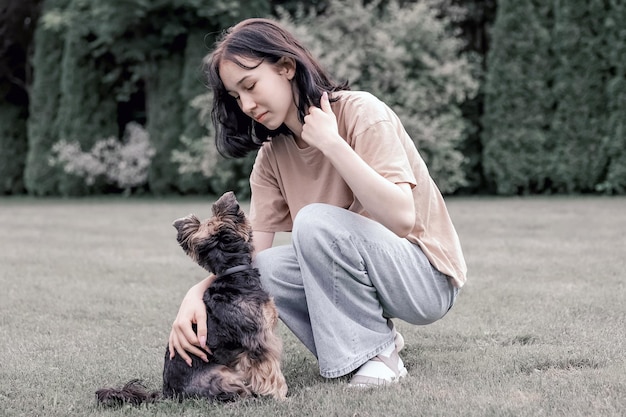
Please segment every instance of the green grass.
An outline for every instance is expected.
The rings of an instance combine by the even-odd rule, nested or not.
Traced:
[[[60,200],[0,199],[0,353],[0,416],[347,416],[473,416],[496,415],[525,416],[579,416],[622,415],[626,409],[626,198],[567,198],[493,199],[453,198],[447,201],[463,242],[470,271],[469,281],[452,311],[442,321],[423,328],[397,323],[408,344],[403,354],[410,376],[402,384],[378,390],[353,390],[345,387],[345,379],[329,381],[318,376],[315,359],[281,326],[285,347],[284,370],[291,391],[285,403],[264,399],[224,405],[194,401],[161,403],[138,408],[104,409],[97,406],[93,394],[98,387],[121,384],[133,378],[142,378],[149,387],[160,388],[164,348],[171,323],[186,290],[205,275],[177,246],[171,221],[192,212],[208,217],[210,202],[197,199],[153,200],[121,199]]]

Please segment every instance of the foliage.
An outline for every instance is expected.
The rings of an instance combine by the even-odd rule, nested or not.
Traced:
[[[605,93],[608,98],[607,103],[607,133],[608,139],[607,152],[608,160],[606,178],[596,186],[596,190],[607,193],[613,193],[626,194],[626,34],[621,23],[626,21],[626,3],[613,0],[611,12],[605,19],[602,33],[604,34],[608,47],[607,58],[609,70],[604,88]]]
[[[460,104],[477,91],[476,69],[471,57],[461,54],[462,42],[454,36],[449,21],[442,17],[436,18],[437,10],[422,2],[401,7],[395,2],[373,2],[364,6],[360,0],[332,0],[323,15],[307,15],[295,22],[283,15],[283,20],[312,50],[338,79],[349,79],[353,88],[369,91],[387,103],[401,118],[407,130],[424,156],[433,177],[443,192],[452,192],[465,182],[462,168],[463,156],[457,149],[466,132],[467,125],[461,114]]]
[[[125,136],[121,142],[116,136],[98,140],[97,139],[89,151],[83,152],[78,141],[70,142],[62,140],[53,145],[50,165],[60,165],[66,173],[82,179],[88,185],[92,185],[100,178],[104,178],[106,184],[113,185],[123,190],[128,194],[134,188],[140,187],[146,183],[148,178],[148,170],[155,153],[146,130],[141,126],[135,123],[129,123],[126,128]]]
[[[556,59],[552,73],[553,82],[550,88],[556,100],[556,106],[549,130],[555,147],[551,152],[551,174],[552,188],[558,191],[575,192],[586,192],[593,191],[596,185],[603,180],[608,162],[607,147],[612,138],[608,135],[608,126],[606,102],[608,98],[604,87],[606,81],[607,55],[612,47],[597,29],[603,26],[609,10],[605,9],[605,0],[590,0],[585,2],[559,1],[554,2],[554,22],[551,39],[551,52]]]
[[[41,0],[21,0],[19,1],[5,1],[0,7],[0,47],[0,98],[4,98],[15,104],[27,104],[28,83],[30,76],[30,72],[28,56],[36,22],[39,12]]]
[[[214,193],[220,195],[225,191],[234,190],[240,198],[247,198],[251,195],[248,178],[253,166],[256,153],[251,154],[241,159],[225,159],[220,157],[215,146],[211,120],[212,95],[209,91],[194,98],[190,104],[196,111],[199,124],[207,132],[199,137],[182,136],[180,139],[182,147],[172,152],[172,162],[177,165],[178,173],[182,176],[198,177],[200,183],[206,183]]]
[[[94,145],[95,138],[102,137],[117,136],[118,132],[117,119],[117,102],[106,84],[102,83],[102,79],[106,76],[111,63],[103,59],[94,59],[90,53],[87,26],[72,24],[66,28],[62,62],[61,85],[61,95],[57,117],[60,139],[70,141],[78,140],[82,148],[88,148]],[[91,190],[87,187],[85,182],[74,176],[70,175],[61,177],[59,187],[62,195],[84,195],[94,191],[102,191],[101,184],[90,184]],[[81,1],[72,1],[69,6],[69,13],[76,15],[81,15],[89,11],[89,4]]]
[[[40,0],[6,1],[0,8],[0,186],[0,194],[18,194],[24,192],[24,183],[23,172],[27,151],[27,126],[28,92],[31,73],[29,56],[35,24],[39,11]]]
[[[0,146],[2,150],[0,153],[0,195],[5,194],[16,194],[21,193],[24,187],[22,173],[27,149],[26,144],[27,139],[26,134],[26,120],[23,108],[19,106],[6,102],[0,102]]]
[[[491,29],[496,0],[399,0],[395,1],[319,0],[308,2],[293,0],[213,0],[208,7],[204,0],[105,0],[25,0],[0,6],[0,96],[5,102],[0,108],[0,165],[3,180],[0,193],[19,193],[25,188],[30,195],[79,195],[111,191],[103,182],[87,187],[85,183],[48,164],[52,145],[60,140],[84,140],[83,149],[91,148],[94,138],[120,136],[130,120],[145,124],[155,142],[159,167],[151,176],[155,193],[207,193],[237,187],[248,193],[246,180],[254,159],[223,161],[208,153],[197,169],[178,169],[198,159],[176,159],[186,152],[205,152],[211,131],[197,122],[197,109],[188,103],[205,92],[199,65],[219,31],[246,17],[277,13],[292,25],[338,78],[350,78],[355,88],[370,90],[393,107],[409,129],[439,186],[446,192],[486,190],[504,194],[548,192],[626,193],[626,35],[621,24],[626,18],[626,5],[616,0],[498,2],[498,20]],[[214,172],[208,180],[200,171]],[[480,59],[489,50],[488,60]]]
[[[478,92],[475,96],[464,101],[461,105],[463,117],[467,122],[466,135],[457,148],[463,155],[463,171],[465,175],[465,185],[459,189],[456,193],[492,193],[483,174],[483,160],[482,156],[483,148],[481,140],[482,124],[481,118],[483,114],[484,104],[484,78],[487,71],[487,67],[485,58],[491,42],[491,29],[496,13],[496,0],[421,0],[431,2],[440,15],[447,16],[463,41],[463,51],[470,52],[477,59],[480,70],[477,75],[480,84]]]
[[[150,190],[157,195],[169,194],[176,190],[176,169],[171,160],[171,151],[177,147],[181,130],[180,119],[183,103],[178,94],[180,78],[182,74],[183,60],[183,54],[173,52],[171,56],[156,63],[154,71],[147,77],[146,84],[147,129],[156,151],[154,162],[150,167],[149,182]]]
[[[502,0],[499,4],[497,17],[493,31],[493,44],[488,57],[483,140],[483,164],[486,176],[492,179],[498,192],[504,194],[543,192],[620,192],[626,183],[623,166],[625,137],[624,128],[624,48],[626,33],[615,24],[624,13],[624,7],[620,2],[592,1],[559,1],[547,3],[536,0],[519,2]]]
[[[38,21],[34,36],[33,77],[28,111],[29,115],[27,123],[28,143],[28,149],[24,171],[24,181],[28,193],[36,196],[55,195],[59,194],[59,184],[63,172],[48,165],[48,158],[52,145],[59,140],[60,135],[57,117],[61,99],[61,85],[62,68],[60,64],[62,60],[64,47],[64,27],[55,17],[58,11],[67,6],[70,0],[45,0],[43,11],[44,17]]]
[[[114,0],[103,2],[84,0],[48,0],[37,30],[34,61],[36,65],[29,119],[29,149],[25,174],[28,192],[38,195],[57,194],[72,195],[105,192],[106,186],[97,182],[90,186],[42,162],[48,159],[52,144],[62,139],[67,141],[84,140],[81,148],[89,148],[96,137],[121,135],[124,125],[131,120],[145,123],[157,152],[150,177],[150,190],[158,194],[177,192],[207,192],[208,181],[201,182],[198,176],[179,175],[171,160],[171,152],[181,147],[180,136],[202,135],[202,128],[193,123],[194,113],[185,105],[205,89],[199,75],[200,58],[207,52],[207,44],[220,29],[248,16],[265,14],[270,11],[267,0],[250,1],[244,5],[234,0],[223,0],[210,3],[211,7],[201,0],[155,0]],[[145,96],[143,108],[130,108],[129,103]]]
[[[212,93],[205,93],[194,98],[189,106],[197,111],[197,126],[201,126],[206,129],[206,134],[203,132],[197,132],[201,135],[198,139],[187,136],[181,136],[181,141],[182,147],[172,152],[172,160],[177,166],[179,175],[199,174],[206,178],[212,177],[215,173],[216,164],[218,163],[218,152],[214,145],[214,139],[211,134],[211,126],[210,115],[212,103]]]
[[[194,156],[206,155],[208,157],[198,165],[198,169],[178,170],[177,188],[183,193],[206,193],[210,191],[210,185],[205,176],[203,172],[208,173],[213,169],[216,162],[216,152],[210,144],[210,134],[211,124],[209,119],[203,118],[203,111],[209,111],[212,104],[202,102],[202,95],[206,90],[204,76],[202,72],[202,59],[207,53],[209,48],[206,28],[194,28],[189,34],[185,50],[185,61],[180,89],[180,95],[183,106],[181,118],[182,130],[177,147],[172,150],[172,161],[180,167],[182,162],[176,160],[175,154],[181,155],[192,147]],[[200,138],[199,143],[196,147],[193,138]],[[195,99],[199,94],[201,105]]]
[[[555,99],[549,87],[552,75],[545,69],[553,67],[553,58],[549,47],[551,38],[549,6],[541,6],[539,1],[517,1],[503,0],[499,2],[497,17],[492,34],[493,41],[487,64],[490,69],[487,74],[485,88],[485,102],[483,142],[483,163],[486,177],[493,181],[498,193],[509,194],[545,189],[548,176],[548,161],[550,149],[554,147],[546,130],[554,114]]]

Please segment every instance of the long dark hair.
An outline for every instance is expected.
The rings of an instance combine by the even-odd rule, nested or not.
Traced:
[[[242,157],[251,151],[258,149],[263,143],[280,134],[292,134],[284,124],[273,132],[243,113],[234,98],[228,94],[219,74],[219,66],[223,60],[229,60],[246,69],[251,69],[240,62],[238,58],[254,59],[276,65],[281,58],[292,58],[296,63],[294,80],[298,92],[298,118],[304,124],[305,111],[312,105],[319,106],[322,93],[349,89],[348,82],[340,83],[335,82],[310,53],[293,35],[273,21],[268,19],[254,18],[245,20],[225,31],[217,41],[215,49],[203,60],[209,87],[213,93],[212,121],[216,130],[216,147],[220,154],[226,157]]]

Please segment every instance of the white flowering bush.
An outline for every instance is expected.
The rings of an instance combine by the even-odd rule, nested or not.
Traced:
[[[120,140],[114,137],[98,140],[89,151],[83,151],[77,141],[61,140],[53,145],[49,163],[54,166],[61,166],[66,173],[83,177],[87,185],[93,185],[100,177],[108,184],[118,187],[129,193],[134,188],[144,185],[148,178],[148,170],[155,152],[150,142],[149,135],[145,129],[139,124],[132,122],[126,126],[124,138]]]

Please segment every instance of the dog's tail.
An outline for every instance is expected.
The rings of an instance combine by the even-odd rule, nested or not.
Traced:
[[[146,402],[152,403],[158,400],[162,397],[162,393],[159,391],[148,391],[147,389],[140,380],[136,379],[127,383],[121,388],[103,388],[96,391],[96,397],[99,403],[103,405],[112,407],[124,405],[124,404],[139,405]]]

